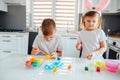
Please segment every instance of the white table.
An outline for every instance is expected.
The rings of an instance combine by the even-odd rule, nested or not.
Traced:
[[[93,66],[93,63],[97,60],[91,60],[76,58],[68,58],[66,57],[62,58],[62,62],[64,62],[64,67],[61,69],[57,71],[59,72],[55,73],[51,71],[48,71],[44,69],[44,65],[50,62],[56,61],[54,60],[45,60],[43,64],[38,68],[26,68],[25,63],[26,60],[30,57],[29,55],[19,54],[13,54],[11,55],[10,55],[5,58],[0,60],[0,80],[120,80],[120,71],[119,69],[117,73],[113,73],[106,71],[96,72]],[[72,65],[72,70],[67,70],[67,65],[70,64]],[[90,71],[85,71],[84,68],[86,66],[88,66],[89,70]],[[44,57],[42,56],[36,56],[39,58],[44,59]]]

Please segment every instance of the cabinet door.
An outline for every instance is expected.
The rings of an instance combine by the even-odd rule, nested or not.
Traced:
[[[62,56],[65,56],[66,50],[66,38],[67,37],[63,36],[61,38],[63,46]]]
[[[9,55],[16,53],[16,35],[15,34],[1,33],[0,36],[0,59],[4,59],[5,58]]]
[[[5,3],[15,5],[13,4],[18,5],[25,5],[26,0],[4,0]]]
[[[120,0],[117,0],[116,7],[118,12],[120,12]]]
[[[3,11],[7,12],[7,4],[4,3],[4,0],[0,0],[0,11]]]
[[[28,33],[26,34],[19,33],[17,36],[17,52],[21,54],[27,54],[28,46]]]
[[[0,49],[3,50],[16,50],[16,35],[14,34],[2,33],[4,34],[0,34]]]
[[[2,5],[2,2],[3,4],[2,0],[0,0],[0,9],[1,11],[3,6]]]
[[[10,39],[6,40],[8,39],[2,39],[1,42],[1,46],[2,44],[1,49],[16,50],[16,42],[17,44],[16,40],[11,40],[13,39],[9,40]]]
[[[16,52],[17,51],[9,50],[1,50],[0,48],[0,59],[4,59],[8,56],[12,54],[15,54]]]
[[[77,37],[74,36],[70,37],[72,36],[67,36],[62,39],[64,39],[63,42],[64,40],[63,45],[63,56],[66,57],[79,57],[79,53],[81,52],[77,51],[75,46],[77,41]]]

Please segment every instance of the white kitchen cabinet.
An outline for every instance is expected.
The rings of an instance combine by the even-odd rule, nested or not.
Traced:
[[[7,4],[5,4],[3,0],[0,0],[0,11],[8,12],[7,8]]]
[[[118,9],[120,13],[120,0],[117,0],[116,7],[118,12]]]
[[[120,1],[118,0],[111,0],[108,6],[103,10],[101,11],[104,13],[116,13],[117,11],[118,6],[117,3],[119,3],[120,5]],[[95,0],[97,1],[99,0]]]
[[[77,41],[77,36],[62,36],[63,48],[63,57],[79,57],[80,51],[76,50],[75,46]]]
[[[4,59],[8,56],[17,52],[13,51],[6,51],[0,50],[0,59]]]
[[[0,53],[4,54],[5,53],[14,53],[27,54],[28,48],[28,33],[21,33],[7,32],[0,32]]]
[[[120,9],[119,4],[120,6],[120,0],[110,0],[112,1],[111,5],[112,3],[114,4],[110,7],[113,8],[113,13],[119,12],[116,10]]]
[[[26,5],[26,0],[5,0],[3,1],[9,5]]]
[[[1,53],[15,53],[16,52],[17,42],[16,35],[15,34],[1,33],[0,36],[0,49]]]
[[[61,38],[63,46],[63,50],[62,53],[65,58],[66,48],[66,38],[67,37],[63,36]]]
[[[27,54],[28,48],[28,33],[20,33],[18,34],[17,35],[17,53],[23,54]]]

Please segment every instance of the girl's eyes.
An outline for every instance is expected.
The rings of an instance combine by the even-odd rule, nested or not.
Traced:
[[[86,22],[91,22],[95,23],[97,21],[89,21],[89,20]]]

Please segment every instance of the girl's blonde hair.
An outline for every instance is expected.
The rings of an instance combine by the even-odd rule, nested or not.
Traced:
[[[49,18],[45,19],[44,19],[42,23],[41,29],[44,36],[49,36],[53,34],[56,30],[56,25],[54,20]]]
[[[101,15],[96,11],[90,11],[86,13],[81,17],[81,21],[80,24],[82,29],[85,30],[85,22],[84,21],[85,17],[94,17],[98,15],[99,15],[99,22],[97,28],[100,29],[101,29],[101,25],[102,21]]]

